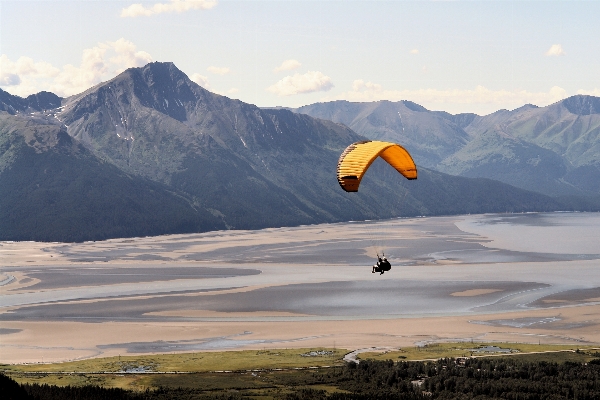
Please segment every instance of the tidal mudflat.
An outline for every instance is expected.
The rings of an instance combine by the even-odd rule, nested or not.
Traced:
[[[251,348],[283,348],[321,346],[355,349],[376,346],[396,347],[447,340],[516,341],[535,343],[600,344],[600,213],[548,213],[544,214],[504,214],[402,219],[373,222],[356,222],[246,231],[228,231],[79,243],[0,242],[0,361],[9,363],[69,360],[104,355]],[[385,275],[371,274],[375,253],[384,249],[393,266]]]

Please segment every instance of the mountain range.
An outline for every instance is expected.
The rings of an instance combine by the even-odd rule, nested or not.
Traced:
[[[345,101],[312,104],[293,111],[345,124],[356,132],[373,140],[383,140],[402,143],[413,155],[417,164],[453,175],[490,178],[518,187],[554,196],[563,195],[586,195],[597,196],[600,192],[600,97],[576,95],[546,107],[537,107],[529,104],[511,111],[503,110],[484,116],[473,114],[452,115],[445,112],[430,111],[419,105],[409,101],[390,102],[352,103]]]
[[[0,90],[0,240],[82,241],[119,237],[194,232],[223,229],[247,229],[406,216],[473,213],[600,209],[600,202],[594,197],[552,197],[547,194],[593,195],[598,149],[542,138],[528,139],[524,122],[518,118],[489,119],[471,114],[454,115],[429,111],[412,102],[347,103],[341,102],[317,104],[296,110],[264,109],[209,92],[196,84],[171,63],[151,63],[141,68],[133,68],[80,94],[65,99],[44,91],[23,99]],[[418,162],[419,179],[408,182],[382,161],[376,161],[365,176],[359,193],[347,193],[339,188],[335,173],[338,157],[346,146],[366,138],[396,141],[406,146]],[[510,181],[508,172],[492,176],[469,172],[486,163],[468,158],[478,153],[484,161],[494,160],[493,149],[509,148],[510,140],[520,143],[515,154],[522,158],[535,152],[540,161],[524,162],[536,171],[554,167],[559,190],[529,191],[533,188]],[[578,133],[581,144],[593,140],[597,110],[587,103],[571,105],[582,113],[589,109],[587,131]],[[495,126],[507,126],[524,137],[505,138]],[[561,144],[571,158],[547,148]],[[578,167],[590,172],[587,179],[576,173]],[[578,153],[590,161],[574,163]],[[563,164],[556,166],[553,155]]]

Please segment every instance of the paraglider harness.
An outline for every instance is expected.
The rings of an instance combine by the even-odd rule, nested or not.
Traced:
[[[383,258],[383,259],[377,254],[378,259],[377,263],[373,267],[372,273],[380,272],[380,275],[384,273],[385,271],[389,271],[391,269],[391,265],[389,261],[386,259],[384,254],[382,252]]]

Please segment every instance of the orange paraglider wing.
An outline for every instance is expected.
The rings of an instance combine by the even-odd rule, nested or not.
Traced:
[[[354,143],[346,148],[339,158],[337,169],[337,178],[340,185],[346,192],[357,192],[362,178],[367,170],[377,157],[381,157],[401,174],[408,179],[417,179],[417,171],[416,166],[411,156],[406,149],[399,145],[391,142],[371,141],[363,141]]]

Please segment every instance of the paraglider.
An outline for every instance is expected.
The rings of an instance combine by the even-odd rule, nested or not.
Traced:
[[[384,160],[406,178],[410,180],[417,179],[417,169],[412,157],[405,148],[397,144],[389,142],[375,141],[366,140],[354,143],[347,147],[340,156],[337,167],[337,179],[342,189],[348,192],[358,192],[359,186],[364,175],[376,158],[380,157]],[[372,273],[380,272],[380,275],[391,269],[391,265],[383,253],[383,259],[377,253],[378,261],[373,267]]]
[[[385,272],[391,270],[391,265],[389,261],[387,259],[383,253],[383,258],[382,258],[377,254],[378,259],[377,263],[373,267],[372,273],[380,272],[380,276],[381,275]]]
[[[354,143],[347,147],[341,155],[338,162],[337,169],[337,178],[340,185],[346,192],[357,192],[362,179],[367,170],[377,157],[381,157],[383,159],[405,177],[410,180],[417,179],[417,171],[416,166],[411,156],[406,149],[399,145],[391,142],[371,141],[363,141]]]

